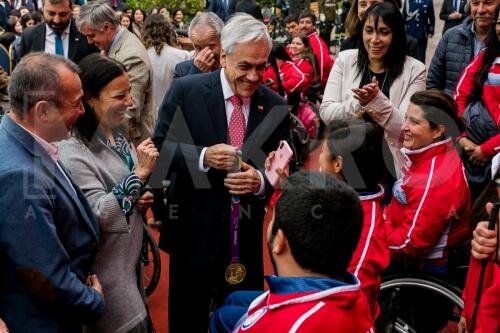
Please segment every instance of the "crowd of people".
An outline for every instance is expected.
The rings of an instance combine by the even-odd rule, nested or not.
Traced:
[[[9,190],[0,194],[0,333],[45,332],[116,332],[147,333],[155,331],[144,289],[141,255],[145,226],[160,227],[159,248],[169,254],[168,332],[360,332],[384,331],[385,304],[378,303],[382,276],[405,271],[425,273],[448,282],[453,277],[456,249],[465,247],[470,268],[463,288],[464,310],[458,328],[464,332],[500,332],[500,276],[497,204],[500,197],[500,0],[444,0],[439,17],[447,23],[435,52],[426,67],[427,40],[436,34],[433,0],[353,0],[345,22],[348,35],[335,59],[330,55],[329,42],[320,37],[316,15],[307,8],[284,18],[289,38],[284,42],[272,41],[256,1],[213,0],[189,21],[183,9],[154,8],[150,13],[118,1],[104,0],[74,3],[70,0],[0,1],[0,6],[1,44],[11,51],[13,70],[0,72],[0,82],[10,106],[0,119],[0,184]],[[316,120],[326,125],[316,172],[279,167],[285,142],[295,146],[291,134],[313,94],[319,111]],[[443,321],[427,319],[443,312],[443,304],[424,295],[414,295],[414,302],[420,304],[416,332],[438,332]],[[264,277],[264,255],[270,256],[275,275]],[[263,253],[263,232],[267,215],[270,219],[265,237],[268,254]],[[268,174],[276,173],[280,181],[271,184]],[[493,230],[488,229],[488,218],[497,221]],[[476,287],[483,280],[478,299]],[[187,50],[182,38],[190,38]]]

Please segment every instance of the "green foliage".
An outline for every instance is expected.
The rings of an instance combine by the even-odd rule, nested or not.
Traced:
[[[181,8],[186,16],[193,17],[197,11],[202,11],[205,7],[205,0],[127,0],[126,2],[133,8],[141,8],[149,12],[153,8],[157,8],[166,7],[170,11],[175,8]]]

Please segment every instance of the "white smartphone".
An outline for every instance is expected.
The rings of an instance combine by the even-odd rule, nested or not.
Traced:
[[[279,181],[279,176],[276,171],[278,169],[285,169],[288,165],[290,161],[293,156],[293,151],[285,140],[281,140],[278,148],[275,153],[270,169],[265,171],[266,176],[273,187],[277,186]]]

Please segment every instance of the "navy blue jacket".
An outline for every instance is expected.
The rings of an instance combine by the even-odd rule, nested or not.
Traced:
[[[450,19],[450,14],[454,12],[456,8],[453,8],[455,0],[443,0],[442,6],[439,15],[440,19],[445,21],[442,33],[442,36],[449,29],[455,26],[460,25],[467,16],[467,14],[465,11],[465,5],[467,4],[467,0],[460,0],[459,10],[457,11],[463,16],[459,19],[454,20]]]
[[[154,188],[166,177],[172,181],[168,189],[168,205],[176,209],[176,217],[169,215],[170,208],[165,211],[159,244],[160,248],[180,258],[193,269],[212,265],[215,259],[224,257],[223,262],[230,262],[229,233],[230,204],[231,200],[228,190],[224,186],[225,171],[210,169],[207,173],[199,171],[198,164],[202,149],[216,144],[228,142],[228,128],[219,69],[211,73],[188,76],[174,80],[171,88],[158,112],[158,119],[153,139],[160,152],[160,156],[156,170],[152,175],[150,183]],[[282,98],[261,84],[251,99],[246,133],[242,150],[242,160],[261,170],[267,154],[278,147],[279,141],[288,138],[290,126],[286,103]],[[247,213],[242,215],[240,227],[240,259],[248,272],[243,284],[248,283],[247,288],[262,288],[262,223],[266,199],[252,194],[240,196],[241,207],[245,207]],[[264,175],[266,186],[266,196],[270,197],[273,190]]]
[[[434,8],[432,0],[407,0],[403,8],[402,12],[406,27],[406,33],[418,39],[427,38],[429,34],[434,34],[435,22]]]
[[[474,56],[474,34],[472,30],[473,21],[469,16],[462,25],[451,28],[444,34],[437,47],[428,70],[427,85],[427,89],[437,89],[444,90],[447,94],[452,94],[463,70],[472,60]]]
[[[68,58],[77,64],[86,56],[93,53],[100,52],[94,44],[88,44],[87,38],[79,32],[73,20],[70,22]],[[27,28],[23,32],[20,45],[19,58],[21,58],[28,53],[44,51],[45,49],[46,23],[42,23],[35,26]]]
[[[174,78],[178,78],[191,75],[199,74],[203,73],[194,65],[194,60],[190,60],[182,61],[175,66],[174,73]]]
[[[225,22],[226,22],[229,17],[233,14],[234,14],[237,0],[227,0],[228,4],[229,5],[226,5],[225,0],[211,0],[207,8],[207,10],[215,13],[220,18]]]
[[[82,323],[96,320],[104,310],[104,298],[93,289],[85,285],[85,280],[93,265],[99,234],[98,227],[91,210],[84,196],[76,185],[72,184],[73,188],[57,166],[42,147],[36,142],[32,136],[9,118],[5,116],[0,127],[0,183],[3,189],[0,194],[0,315],[12,333],[48,332],[53,333],[69,333],[82,332]]]

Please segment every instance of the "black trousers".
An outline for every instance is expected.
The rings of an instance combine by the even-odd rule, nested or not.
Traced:
[[[262,256],[252,259],[253,264],[245,264],[247,275],[242,283],[232,286],[225,281],[225,269],[229,262],[225,256],[218,256],[211,265],[201,268],[193,267],[190,260],[178,255],[171,255],[169,270],[169,299],[168,303],[169,309],[169,333],[206,333],[208,329],[208,323],[210,312],[220,306],[227,295],[237,290],[263,290],[263,277]]]

